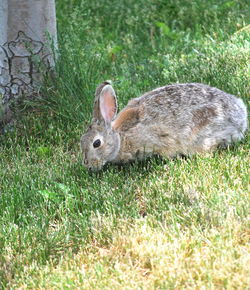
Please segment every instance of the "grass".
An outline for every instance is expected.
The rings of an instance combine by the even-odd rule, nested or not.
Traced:
[[[68,1],[57,1],[57,12],[60,55],[56,68],[57,74],[53,80],[47,79],[41,91],[41,98],[34,102],[26,101],[22,106],[22,114],[15,126],[0,138],[0,287],[4,289],[59,289],[110,289],[181,289],[185,288],[238,289],[249,289],[250,254],[249,189],[249,136],[242,142],[227,150],[196,156],[189,159],[163,160],[154,159],[122,167],[110,166],[105,171],[91,175],[82,168],[79,141],[82,132],[90,120],[93,98],[96,85],[106,79],[112,79],[118,95],[120,108],[130,99],[158,86],[178,82],[203,82],[240,96],[249,104],[250,74],[250,51],[249,8],[248,1],[160,0],[98,1],[72,0]]]

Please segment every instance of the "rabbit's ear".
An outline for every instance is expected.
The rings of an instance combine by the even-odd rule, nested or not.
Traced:
[[[99,120],[97,121],[102,121],[104,120],[106,124],[109,124],[114,117],[116,116],[117,110],[117,101],[115,92],[113,88],[108,82],[104,82],[102,85],[97,88],[93,115],[94,119]]]
[[[113,129],[118,130],[127,130],[135,126],[139,123],[140,119],[140,114],[138,108],[126,108],[118,114],[117,118],[112,122],[112,125]]]
[[[111,85],[106,85],[102,90],[100,96],[100,111],[102,116],[105,121],[105,122],[110,123],[111,121],[115,116],[117,112],[117,102],[115,92]]]

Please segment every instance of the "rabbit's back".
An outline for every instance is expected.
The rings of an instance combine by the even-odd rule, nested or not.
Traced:
[[[122,135],[124,134],[124,139],[131,140],[133,144],[140,144],[140,148],[135,152],[149,151],[153,150],[156,154],[171,156],[180,153],[186,154],[207,151],[219,145],[227,145],[242,138],[247,128],[247,115],[246,108],[242,100],[220,90],[203,84],[192,83],[186,84],[176,84],[158,88],[130,101],[124,110],[133,109],[138,108],[138,113],[135,121],[130,121],[127,127],[125,125]],[[147,145],[150,144],[150,149]],[[126,148],[122,148],[126,151]]]
[[[190,117],[198,120],[206,118],[208,116],[216,116],[221,117],[225,115],[229,118],[232,117],[234,122],[240,122],[242,119],[246,121],[246,108],[242,100],[236,97],[218,89],[207,85],[196,83],[190,83],[186,84],[178,84],[170,85],[156,89],[141,96],[140,98],[133,99],[138,101],[138,105],[142,107],[146,110],[145,115],[151,123],[153,117],[163,117],[164,119],[169,115],[173,117],[172,121],[180,122],[184,119],[191,121]]]

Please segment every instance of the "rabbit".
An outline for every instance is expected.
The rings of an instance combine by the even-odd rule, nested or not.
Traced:
[[[213,87],[199,83],[172,84],[155,89],[129,101],[126,107],[117,114],[117,98],[110,81],[105,81],[97,87],[95,96],[92,123],[81,138],[81,147],[83,154],[83,166],[90,170],[98,171],[108,162],[120,164],[154,155],[158,155],[169,158],[179,155],[187,155],[214,150],[217,146],[227,146],[234,142],[242,139],[248,126],[246,106],[241,99]]]

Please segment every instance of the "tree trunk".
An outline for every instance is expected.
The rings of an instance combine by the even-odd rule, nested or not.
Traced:
[[[41,84],[43,74],[45,69],[47,70],[54,66],[54,52],[57,46],[56,29],[55,0],[0,0],[0,98],[0,126],[11,118],[11,114],[10,105],[21,96],[32,96]]]

